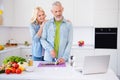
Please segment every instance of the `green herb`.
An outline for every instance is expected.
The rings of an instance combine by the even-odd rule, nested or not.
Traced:
[[[5,58],[3,61],[4,64],[7,64],[9,62],[18,62],[16,63],[20,62],[22,63],[27,61],[26,60],[26,59],[18,56],[12,56]]]

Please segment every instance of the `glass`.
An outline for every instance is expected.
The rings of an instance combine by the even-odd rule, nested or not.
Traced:
[[[33,66],[33,64],[32,55],[26,55],[28,64],[28,66]]]

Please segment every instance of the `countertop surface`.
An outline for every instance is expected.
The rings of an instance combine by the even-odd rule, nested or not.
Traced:
[[[18,49],[31,49],[31,46],[19,45],[17,46],[15,46],[5,47],[5,49],[0,51],[0,53],[6,53],[4,52],[12,51]]]
[[[36,61],[34,61],[33,71],[31,72],[29,72],[25,71],[20,74],[10,74],[8,75],[4,73],[5,74],[0,74],[0,80],[119,80],[115,74],[110,68],[107,73],[101,74],[84,75],[80,72],[75,70],[73,67],[69,66],[68,62],[66,65],[66,67],[37,67],[40,62]]]
[[[2,53],[14,50],[19,49],[31,49],[31,45],[29,46],[21,45],[16,46],[6,47],[5,48],[5,49],[0,51],[0,53]],[[70,49],[83,49],[81,50],[89,49],[93,50],[94,48],[94,46],[92,45],[83,45],[85,46],[72,45],[72,48]]]
[[[80,46],[76,45],[78,44],[73,44],[72,47],[72,49],[94,49],[94,45],[89,45],[91,44]]]

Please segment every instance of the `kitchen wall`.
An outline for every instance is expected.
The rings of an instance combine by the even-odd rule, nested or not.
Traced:
[[[1,38],[0,36],[0,42],[1,44],[5,44],[8,40],[13,39],[17,42],[17,43],[22,44],[25,42],[23,41],[28,41],[30,44],[32,40],[31,41],[31,37],[30,32],[28,27],[0,27],[0,34]],[[94,27],[89,26],[89,27],[84,26],[78,27],[80,26],[72,26],[74,27],[73,30],[73,45],[77,45],[78,41],[80,40],[84,40],[85,41],[85,45],[94,45]]]
[[[119,27],[118,24],[118,13],[119,15],[118,8],[119,10],[118,5],[119,7],[118,2],[120,0],[69,0],[58,0],[61,1],[64,7],[64,13],[65,18],[70,19],[73,25],[73,26],[77,26],[82,28],[86,27],[86,30],[89,27]],[[4,10],[4,15],[3,13],[4,21],[4,26],[14,26],[15,29],[14,31],[13,29],[13,33],[16,33],[18,31],[15,31],[20,29],[20,32],[25,31],[21,29],[23,28],[15,28],[16,27],[28,27],[32,13],[33,9],[37,6],[41,6],[45,11],[47,16],[47,19],[50,19],[52,16],[50,9],[51,11],[51,5],[55,0],[49,1],[51,0],[39,0],[41,1],[35,0],[12,0],[6,1],[8,0],[3,0]],[[23,36],[21,37],[18,37],[17,35],[14,34],[14,38],[17,39],[17,37],[19,38],[18,42],[23,43],[24,41],[24,39],[28,40],[29,38],[26,39],[26,38],[22,39]],[[86,42],[91,41],[88,43],[94,43],[93,40],[93,38],[88,39]],[[82,37],[80,37],[80,39],[84,39],[86,35],[82,35]],[[83,33],[81,31],[77,31],[77,28],[75,32],[81,32],[79,34]],[[75,41],[80,40],[78,38],[74,38]],[[31,36],[27,33],[26,34],[27,36]],[[90,35],[94,33],[89,33]],[[83,30],[85,33],[86,31]],[[11,34],[12,35],[13,37],[13,34]],[[89,32],[88,30],[87,32]],[[19,34],[21,33],[17,33]],[[18,35],[20,36],[22,35]]]
[[[0,30],[0,44],[5,44],[9,38],[10,36],[9,35],[10,31],[9,33],[9,28],[3,28],[1,25]]]
[[[24,44],[25,41],[29,41],[27,42],[31,43],[31,37],[30,32],[28,27],[13,27],[7,26],[9,27],[0,27],[0,44],[7,44],[5,43],[9,41],[8,40],[12,39],[16,40],[14,41],[17,42],[19,44]]]
[[[90,26],[85,27],[87,26],[73,26],[73,45],[77,45],[78,43],[79,42],[77,41],[84,40],[85,44],[85,45],[94,46],[94,36],[95,38],[94,33],[94,27]]]
[[[13,0],[1,0],[3,4],[3,25],[5,25],[10,26],[14,24],[14,17],[15,19],[14,14],[14,7]]]
[[[118,25],[118,1],[120,0],[69,0],[60,0],[64,7],[64,13],[65,18],[70,19],[74,26],[88,26],[105,27],[117,27]],[[47,19],[50,19],[52,17],[51,10],[51,5],[55,0],[22,0],[3,0],[4,8],[4,15],[3,13],[4,20],[4,25],[24,26],[28,26],[30,22],[30,20],[32,13],[33,9],[37,6],[41,6],[45,11],[47,16]]]

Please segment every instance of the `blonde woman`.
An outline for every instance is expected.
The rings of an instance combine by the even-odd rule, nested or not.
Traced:
[[[40,41],[42,33],[44,23],[47,21],[45,20],[46,16],[44,10],[40,7],[36,7],[33,12],[33,15],[31,19],[30,30],[30,31],[32,38],[32,52],[33,60],[36,61],[43,61],[43,49]]]

